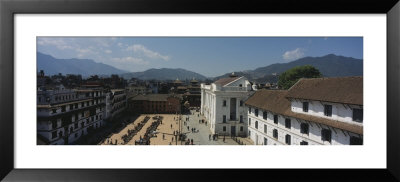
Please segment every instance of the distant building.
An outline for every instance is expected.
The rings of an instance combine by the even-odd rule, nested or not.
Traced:
[[[128,98],[130,98],[137,95],[142,94],[147,94],[152,92],[152,91],[144,86],[139,86],[129,85],[131,86],[126,87],[126,94]]]
[[[110,100],[109,98],[111,108],[109,116],[112,118],[110,119],[116,118],[114,117],[118,115],[122,112],[127,108],[127,99],[125,91],[125,89],[111,89],[110,92]]]
[[[247,121],[247,109],[244,104],[245,100],[251,95],[252,91],[251,85],[249,81],[244,77],[238,77],[233,74],[229,77],[220,79],[216,81],[210,85],[201,84],[201,114],[204,115],[209,124],[210,129],[213,134],[226,135],[242,136],[246,136],[247,132],[247,125],[245,121]]]
[[[193,78],[190,82],[190,84],[187,88],[186,92],[185,92],[184,96],[189,103],[189,106],[192,107],[200,107],[201,103],[201,90],[199,82]]]
[[[246,106],[248,106],[248,134],[256,145],[361,145],[363,142],[363,81],[362,77],[341,77],[337,78],[325,78],[301,79],[288,90],[259,90],[246,101]]]
[[[134,97],[129,99],[129,112],[138,113],[138,114],[145,113],[180,113],[181,111],[181,102],[182,98],[178,95],[170,94],[150,94],[146,95],[138,95]]]
[[[104,125],[103,116],[103,111],[105,108],[104,94],[102,89],[87,89],[83,90],[79,89],[66,89],[61,85],[52,90],[38,91],[37,96],[37,134],[38,144],[49,144],[56,145],[73,143],[81,137],[81,136],[86,135],[92,132],[96,129]]]

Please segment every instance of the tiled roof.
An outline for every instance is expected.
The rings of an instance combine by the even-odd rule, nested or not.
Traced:
[[[290,88],[287,97],[292,98],[323,101],[331,102],[348,104],[363,105],[363,77],[348,77],[326,78],[301,79],[294,85]]]
[[[225,77],[227,78],[222,78],[214,82],[215,84],[219,84],[223,86],[225,86],[225,85],[234,81],[242,77]]]

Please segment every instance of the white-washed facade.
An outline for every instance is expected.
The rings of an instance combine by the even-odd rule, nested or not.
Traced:
[[[362,145],[363,141],[363,135],[362,131],[363,125],[363,103],[356,100],[362,98],[362,93],[358,94],[352,93],[352,98],[344,94],[337,94],[335,99],[343,102],[322,101],[324,98],[320,100],[304,99],[289,97],[284,96],[294,95],[297,88],[284,91],[261,90],[252,96],[246,104],[248,108],[248,134],[252,141],[257,145]],[[355,81],[348,81],[347,84],[354,82],[363,80],[356,77]],[[318,87],[313,87],[315,93],[318,93]],[[344,82],[348,78],[339,78]],[[353,90],[362,89],[362,85],[357,85],[361,87]],[[324,94],[331,92],[325,89]],[[321,83],[327,80],[320,80]],[[351,87],[350,84],[345,86]],[[339,84],[338,87],[343,86]]]
[[[72,144],[82,136],[87,134],[104,125],[103,114],[105,107],[105,102],[103,94],[103,90],[99,89],[87,90],[78,90],[64,89],[62,90],[56,90],[38,91],[37,96],[37,129],[38,139],[45,144],[57,145],[64,144]]]
[[[251,86],[249,82],[243,77],[238,77],[231,82],[223,85],[214,83],[210,85],[201,84],[201,113],[206,119],[208,126],[213,134],[226,135],[242,136],[246,136],[247,132],[247,109],[244,104],[245,100],[248,98],[251,93]]]
[[[248,107],[252,111],[247,114],[249,118],[248,123],[249,136],[255,145],[350,145],[350,137],[362,138],[361,135],[327,125],[317,123],[304,120],[298,118],[285,116],[280,114],[258,109],[259,115],[255,114],[257,108]],[[331,133],[331,141],[323,139],[322,134],[321,135],[323,129]],[[301,125],[305,125],[308,129],[301,129]],[[266,118],[262,117],[266,111]],[[278,133],[274,135],[274,130]],[[287,122],[291,124],[286,124]]]

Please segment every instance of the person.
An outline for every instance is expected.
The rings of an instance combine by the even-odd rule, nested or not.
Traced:
[[[163,134],[163,141],[165,138],[165,134]]]
[[[191,143],[193,146],[193,139],[191,139]]]
[[[172,128],[172,123],[171,125],[171,130]]]
[[[209,140],[211,140],[211,134],[209,134]]]
[[[174,137],[172,137],[172,143],[174,141]]]

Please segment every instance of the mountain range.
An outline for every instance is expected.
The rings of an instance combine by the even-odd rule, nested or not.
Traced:
[[[149,80],[153,79],[158,80],[174,80],[178,78],[180,80],[192,79],[194,78],[198,80],[203,80],[207,79],[206,77],[200,74],[194,72],[179,68],[175,69],[169,68],[153,69],[155,68],[141,72],[137,72],[127,73],[121,74],[122,77],[126,79],[135,78],[143,80]]]
[[[81,74],[82,76],[99,75],[106,75],[117,74],[126,79],[135,78],[143,80],[149,80],[153,79],[160,80],[173,80],[177,79],[184,80],[194,78],[198,80],[205,80],[207,77],[198,73],[179,68],[171,68],[151,69],[140,72],[130,72],[118,69],[109,65],[101,63],[97,63],[89,59],[57,59],[49,55],[37,52],[37,65],[38,70],[44,70],[47,75],[52,75],[60,73],[65,74]],[[279,74],[287,70],[296,66],[311,65],[319,69],[323,76],[328,77],[355,76],[363,76],[363,60],[349,57],[340,56],[332,54],[320,57],[306,57],[287,63],[277,63],[251,70],[239,71],[234,73],[239,76],[244,76],[250,80],[259,83],[269,82],[273,83],[277,82]],[[212,78],[211,79],[216,80],[220,78],[229,76],[232,73],[227,73],[220,76]]]
[[[69,59],[58,59],[48,55],[38,52],[37,53],[37,70],[44,70],[46,75],[53,75],[61,73],[65,75],[66,74],[79,74],[85,77],[92,75],[103,75],[120,74],[125,73],[128,71],[121,70],[106,64],[101,63],[97,63],[92,60],[88,59],[75,59],[77,58]]]
[[[324,77],[332,77],[355,76],[363,76],[363,60],[350,57],[339,56],[333,54],[329,54],[321,57],[305,57],[291,62],[285,63],[277,63],[269,65],[270,66],[261,67],[251,70],[235,72],[236,75],[243,76],[247,78],[252,81],[261,82],[277,82],[279,74],[289,69],[297,66],[308,65],[314,66],[316,68],[321,72]],[[229,75],[232,73],[228,73],[214,78],[215,80]]]

